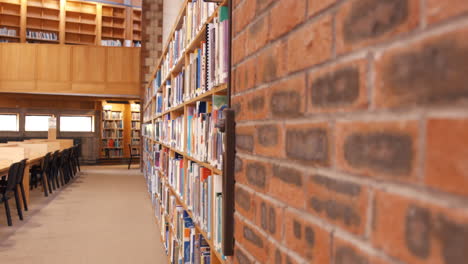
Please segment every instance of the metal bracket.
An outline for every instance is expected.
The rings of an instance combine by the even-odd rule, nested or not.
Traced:
[[[224,131],[224,144],[223,167],[223,234],[223,252],[225,256],[232,256],[234,252],[234,230],[235,186],[235,157],[236,153],[235,146],[235,141],[236,137],[235,132],[235,117],[233,109],[228,108],[223,110],[224,120],[224,125],[222,126]]]

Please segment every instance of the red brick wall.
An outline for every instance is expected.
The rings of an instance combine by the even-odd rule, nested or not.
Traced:
[[[381,264],[465,264],[468,257],[468,0],[233,0],[233,106],[236,110],[237,132],[235,235],[236,247],[232,262],[244,264],[254,263]]]

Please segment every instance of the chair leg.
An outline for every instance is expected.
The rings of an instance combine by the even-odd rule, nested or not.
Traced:
[[[49,175],[51,174],[49,173],[50,174],[45,174],[44,178],[45,177],[49,177],[47,179],[49,194],[52,194],[53,193],[52,188],[53,181],[51,177]],[[55,188],[54,189],[55,191]]]
[[[132,162],[132,155],[130,155],[129,164],[128,163],[128,168],[129,170]]]
[[[46,197],[48,197],[48,193],[47,186],[45,181],[45,177],[46,177],[45,173],[42,173],[41,176],[41,181],[44,191],[45,198]]]
[[[3,197],[4,201],[4,204],[7,218],[8,226],[12,226],[12,222],[10,209],[9,205],[8,200],[6,197],[6,196]]]
[[[21,194],[22,196],[24,208],[25,211],[28,211],[28,207],[26,199],[25,190],[24,192],[24,187],[23,183],[20,183]]]
[[[15,201],[17,208],[18,215],[20,220],[23,220],[23,216],[20,203],[19,198],[18,190],[16,188],[14,191],[15,199]]]

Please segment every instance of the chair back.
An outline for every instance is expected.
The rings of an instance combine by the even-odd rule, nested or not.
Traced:
[[[51,155],[52,153],[50,152],[48,153],[47,153],[42,161],[42,171],[46,173],[48,173],[50,167]]]
[[[135,151],[133,150],[139,149],[135,147],[134,146],[133,148],[131,144],[128,144],[131,157],[132,156],[139,156],[139,153],[135,153]]]
[[[26,164],[27,159],[23,159],[23,160],[19,162],[19,166],[18,167],[16,180],[17,184],[18,184],[22,183],[24,176],[24,175]]]
[[[16,163],[11,164],[8,172],[7,185],[5,189],[4,194],[7,192],[14,190],[14,188],[16,188],[17,183],[17,179],[18,171],[20,164],[20,162],[16,162]]]

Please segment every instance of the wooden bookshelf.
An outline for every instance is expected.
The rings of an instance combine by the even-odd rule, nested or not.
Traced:
[[[12,1],[0,2],[0,42],[20,42],[21,15],[21,4],[19,0],[15,0],[17,1]]]
[[[137,104],[132,104],[131,107],[131,136],[130,140],[131,142],[131,146],[134,150],[134,151],[138,150],[138,154],[141,154],[140,145],[141,147],[141,118],[140,105],[139,103]]]
[[[141,46],[142,36],[142,11],[143,10],[134,8],[132,11],[132,36],[134,44],[134,45],[138,45],[139,42]]]
[[[125,8],[120,7],[116,6],[104,5],[102,7],[102,19],[101,30],[102,34],[101,37],[101,41],[102,45],[110,45],[118,43],[118,44],[123,45],[125,39],[126,21],[126,12]]]
[[[124,113],[120,110],[123,109],[112,104],[112,108],[109,110],[104,109],[102,112],[102,120],[101,143],[101,158],[106,159],[124,158],[124,139]]]
[[[125,46],[125,39],[139,48],[141,41],[141,10],[129,5],[111,5],[98,2],[71,0],[0,0],[0,42],[15,42],[71,44],[76,45],[100,45],[109,46],[109,41],[118,42],[118,46]]]
[[[98,9],[97,4],[89,2],[67,1],[65,11],[65,44],[77,44],[90,45],[97,44],[96,30],[97,18],[97,11]]]
[[[191,205],[188,201],[187,192],[182,195],[170,181],[170,175],[166,165],[156,158],[168,154],[169,164],[173,158],[183,163],[183,186],[176,186],[185,190],[188,186],[187,179],[189,171],[188,164],[195,164],[209,170],[211,176],[208,180],[213,187],[215,177],[222,177],[221,160],[213,160],[197,153],[188,149],[188,132],[189,124],[188,117],[200,102],[205,102],[208,106],[220,97],[228,98],[228,86],[226,82],[217,83],[186,98],[179,100],[169,106],[164,105],[161,111],[156,111],[158,102],[162,99],[165,105],[166,95],[174,94],[174,86],[180,73],[185,73],[190,64],[191,53],[201,48],[207,37],[206,26],[217,21],[220,15],[222,6],[225,12],[228,0],[216,7],[213,14],[206,17],[206,21],[200,24],[199,28],[190,39],[186,39],[185,43],[180,49],[180,57],[167,67],[165,59],[171,50],[176,33],[182,29],[188,15],[188,6],[191,1],[186,0],[181,9],[163,51],[162,56],[157,62],[153,76],[154,80],[146,87],[142,111],[143,117],[142,137],[143,143],[143,170],[151,191],[157,217],[158,226],[160,226],[162,237],[176,242],[166,245],[166,251],[170,257],[175,244],[176,248],[180,242],[177,237],[178,232],[172,223],[173,215],[167,210],[166,196],[175,197],[175,206],[181,207],[187,212],[191,219],[195,220],[196,216]],[[173,140],[171,143],[158,139],[159,127],[164,125],[165,116],[174,121],[171,126],[178,126],[178,121],[182,120],[183,134],[182,147],[175,147]],[[194,224],[196,234],[203,236],[210,248],[211,262],[216,264],[225,263],[221,248],[213,236],[213,228],[209,236],[207,230],[199,221]],[[208,217],[213,224],[215,220],[214,209]],[[213,209],[215,201],[212,199],[209,206]],[[165,84],[168,80],[171,84],[170,88]],[[215,115],[214,107],[209,114]],[[155,181],[158,188],[154,190]],[[155,85],[156,79],[161,81]],[[165,72],[161,73],[162,68]]]

